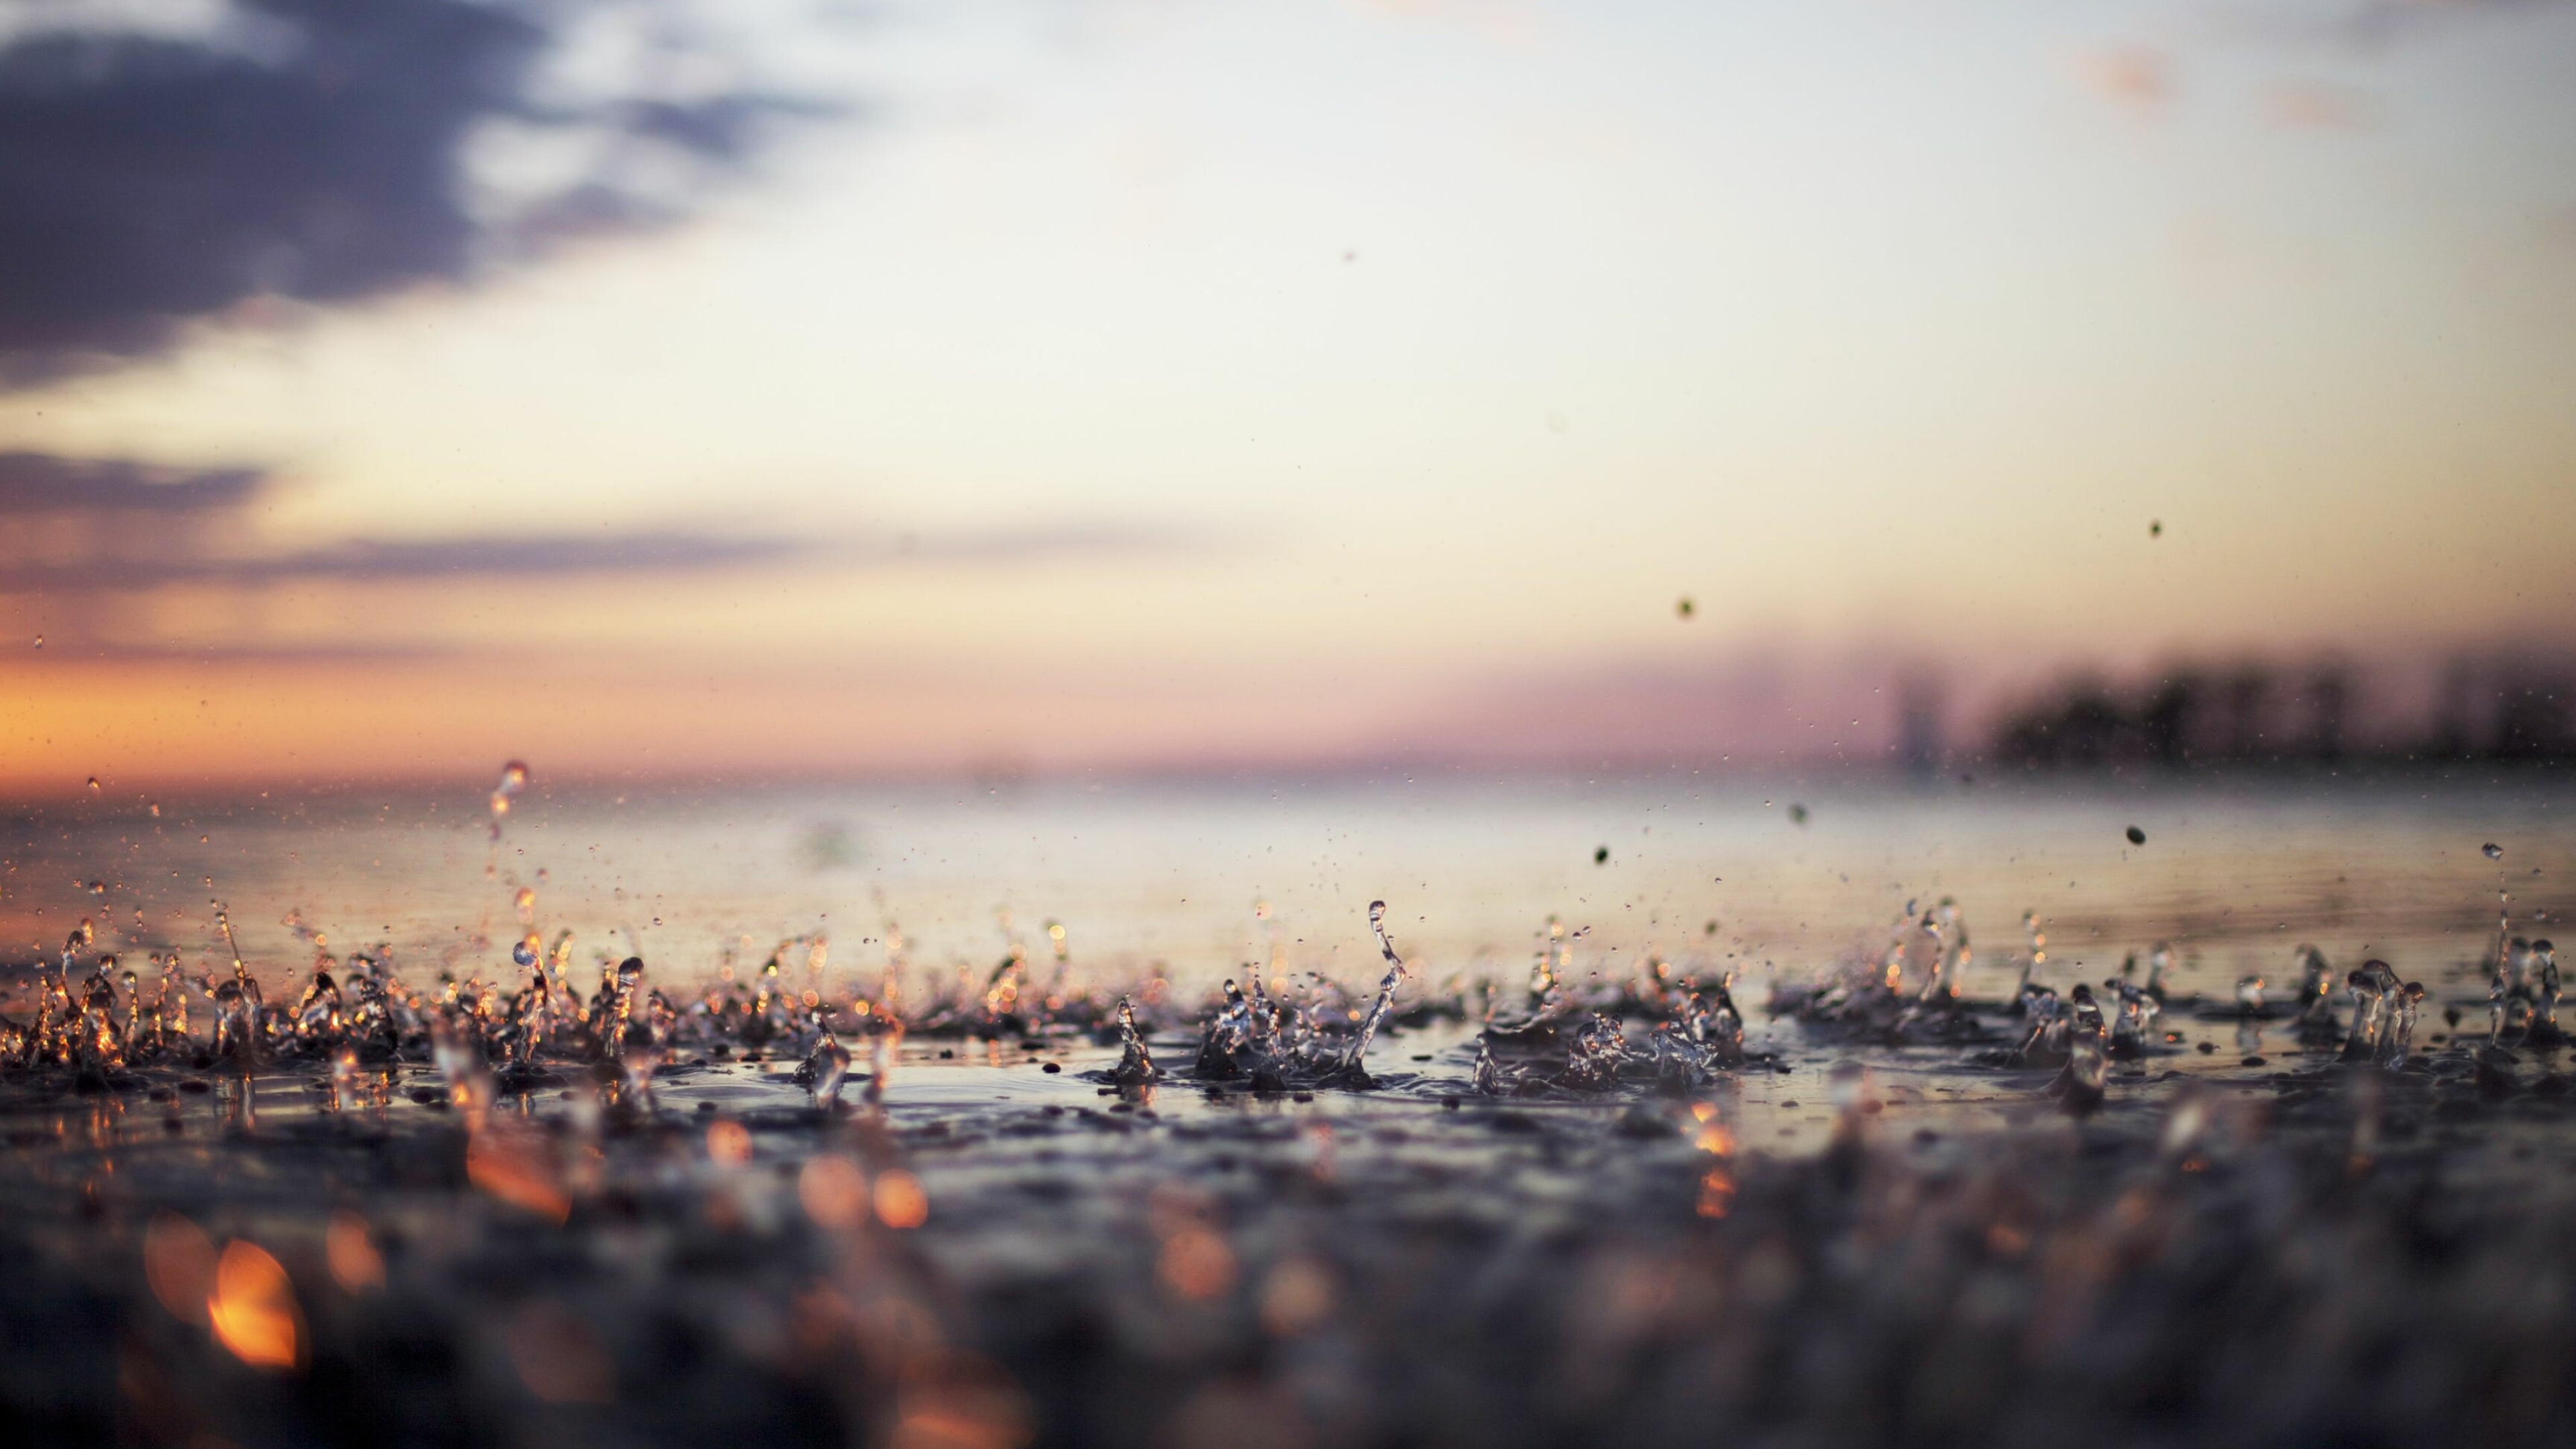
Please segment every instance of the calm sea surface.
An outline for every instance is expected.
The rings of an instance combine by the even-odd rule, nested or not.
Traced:
[[[2022,913],[2039,912],[2057,971],[2095,977],[2162,938],[2182,948],[2183,988],[2223,993],[2246,972],[2281,978],[2297,941],[2314,939],[2339,961],[2378,954],[2431,984],[2480,954],[2507,891],[2516,929],[2541,934],[2576,903],[2576,786],[2558,772],[2427,773],[2374,780],[2247,778],[2196,783],[2045,779],[1943,784],[1667,775],[1532,780],[1435,775],[1310,783],[1130,783],[592,791],[530,786],[494,840],[480,781],[449,794],[145,801],[100,796],[24,814],[6,825],[0,936],[21,964],[53,951],[81,918],[94,920],[104,949],[180,952],[191,973],[219,950],[213,902],[226,905],[254,968],[281,974],[310,964],[316,931],[335,952],[386,945],[407,970],[507,975],[525,888],[534,929],[573,932],[577,960],[639,952],[663,981],[760,963],[785,937],[828,937],[831,990],[875,983],[897,939],[909,973],[987,970],[1018,940],[1042,960],[1059,921],[1078,976],[1115,985],[1158,973],[1187,991],[1210,987],[1255,958],[1357,984],[1375,977],[1365,906],[1380,897],[1420,980],[1524,971],[1552,916],[1572,938],[1578,968],[1623,973],[1651,952],[1697,969],[1734,966],[1756,1002],[1769,976],[1811,973],[1850,949],[1879,946],[1908,902],[1956,898],[1977,947],[1970,994],[2006,991],[2028,946]]]

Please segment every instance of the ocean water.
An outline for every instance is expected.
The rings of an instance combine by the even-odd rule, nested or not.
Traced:
[[[2223,995],[2245,973],[2280,979],[2298,942],[2313,939],[2339,961],[2377,955],[2427,983],[2481,956],[2504,909],[2537,935],[2576,903],[2576,786],[2556,772],[2428,772],[2373,778],[2249,776],[2202,781],[1805,779],[1660,774],[1535,778],[1430,774],[1325,780],[637,789],[550,787],[540,772],[494,836],[483,781],[433,793],[80,800],[23,814],[0,828],[0,940],[23,964],[47,958],[85,917],[105,950],[177,953],[189,973],[226,958],[214,919],[221,903],[254,970],[285,975],[310,964],[316,932],[333,952],[388,946],[403,969],[508,978],[508,948],[525,929],[573,932],[576,962],[642,954],[662,981],[693,981],[764,960],[783,938],[823,936],[833,992],[876,981],[893,955],[918,975],[989,970],[1016,942],[1045,958],[1057,923],[1078,977],[1116,986],[1162,975],[1181,991],[1205,992],[1252,960],[1364,987],[1377,973],[1365,908],[1379,898],[1418,979],[1522,979],[1554,920],[1580,970],[1616,978],[1656,955],[1700,973],[1734,970],[1742,996],[1882,945],[1906,908],[1955,899],[1972,934],[1968,994],[2007,994],[2029,949],[2023,913],[2039,914],[2057,983],[2096,978],[2161,939],[2178,947],[2181,987]]]

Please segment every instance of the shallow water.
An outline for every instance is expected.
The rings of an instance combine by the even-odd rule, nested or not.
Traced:
[[[510,981],[519,933],[573,931],[576,964],[636,948],[673,993],[750,980],[783,939],[830,935],[819,974],[801,940],[778,980],[830,1002],[980,990],[1014,941],[1045,980],[1061,921],[1073,987],[1139,993],[1164,1080],[1120,1089],[1115,1030],[1085,1022],[912,1034],[877,1081],[863,1052],[837,1109],[819,1110],[789,1051],[683,1047],[640,1102],[599,1117],[577,1065],[473,1112],[422,1046],[368,1065],[344,1102],[319,1066],[160,1062],[85,1092],[59,1071],[1,1080],[0,1319],[74,1324],[0,1387],[10,1423],[140,1442],[323,1442],[339,1424],[390,1440],[961,1443],[1699,1442],[1717,1422],[1750,1432],[2058,1443],[2077,1414],[2119,1442],[2166,1411],[2157,1361],[2276,1331],[2283,1306],[2373,1323],[2421,1361],[2406,1439],[2464,1414],[2487,1320],[2566,1343],[2576,1312],[2561,1298],[2427,1308],[2425,1283],[2575,1274],[2515,1226],[2576,1192],[2576,1114],[2557,1048],[2483,1064],[2486,952],[2503,884],[2519,931],[2547,933],[2575,852],[2559,780],[2424,778],[2163,787],[1877,787],[1656,780],[1165,788],[523,795],[496,843],[481,801],[87,802],[18,822],[0,908],[27,949],[16,1000],[77,918],[126,959],[176,950],[188,977],[231,970],[208,901],[224,899],[272,1006],[290,1001],[315,953],[387,945],[415,991],[447,973]],[[1484,1096],[1472,1087],[1480,1002],[1515,1010],[1552,914],[1575,993],[1734,970],[1748,1060],[1691,1090]],[[1259,1092],[1188,1075],[1218,982],[1259,960],[1275,986],[1323,972],[1363,1004],[1379,966],[1365,911],[1383,895],[1409,975],[1364,1064],[1377,1089]],[[2178,947],[2164,1039],[2110,1069],[2102,1110],[2079,1124],[2042,1090],[2053,1071],[2002,1064],[2028,908],[2044,916],[2050,983],[2097,982],[2161,938]],[[1900,910],[1955,896],[1973,935],[1965,1018],[1931,1041],[1764,1013],[1767,998],[1884,949]],[[2405,1074],[2345,1065],[2280,1022],[2227,1019],[2237,977],[2259,971],[2285,996],[2302,939],[2348,966],[2379,953],[2431,988],[2422,1059]],[[145,1281],[147,1227],[171,1214],[277,1255],[302,1316],[304,1365],[263,1378]],[[2376,1362],[2340,1339],[2265,1382],[2186,1393],[2211,1443],[2377,1422],[2341,1404]],[[2543,1438],[2576,1422],[2555,1388],[2481,1419],[2497,1438]],[[2210,1267],[2272,1295],[2220,1310],[2160,1283]],[[363,1224],[382,1279],[351,1284],[328,1246],[343,1219]],[[2090,1345],[2076,1363],[1988,1344],[1995,1323]],[[516,1142],[539,1168],[477,1167],[488,1142]],[[2471,1240],[2442,1265],[2390,1243]],[[876,1195],[837,1209],[828,1163]],[[1938,1310],[1900,1285],[1958,1281]],[[2171,1146],[2186,1111],[2220,1126]]]
[[[781,937],[826,933],[839,969],[874,972],[893,926],[918,969],[991,965],[1013,937],[1044,947],[1044,923],[1063,922],[1077,964],[1107,981],[1158,971],[1195,990],[1270,954],[1355,984],[1375,975],[1364,907],[1382,897],[1404,948],[1439,972],[1524,969],[1549,916],[1562,920],[1584,968],[1619,974],[1653,951],[1737,967],[1750,982],[1880,940],[1907,899],[1957,898],[1976,936],[1970,995],[2008,989],[2024,910],[2043,915],[2061,963],[2094,971],[2163,938],[2182,947],[2196,988],[2278,968],[2297,939],[2314,938],[2336,957],[2385,954],[2412,974],[2478,955],[2505,886],[2524,925],[2576,907],[2576,788],[2560,773],[2477,770],[2360,778],[2262,776],[2193,785],[2021,778],[1989,783],[1632,776],[1500,781],[1452,775],[1327,782],[714,789],[654,794],[531,784],[494,843],[482,793],[149,802],[95,794],[8,824],[0,936],[43,956],[77,918],[94,917],[118,950],[213,948],[212,898],[227,902],[254,961],[290,965],[310,954],[282,923],[291,911],[344,949],[383,942],[419,966],[468,971],[505,964],[518,888],[534,889],[537,926],[571,929],[583,949],[644,954],[664,973],[760,961]]]

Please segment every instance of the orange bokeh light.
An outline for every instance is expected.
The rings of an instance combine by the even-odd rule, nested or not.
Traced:
[[[333,1214],[326,1232],[325,1246],[328,1265],[334,1280],[346,1291],[354,1293],[383,1287],[384,1267],[381,1255],[375,1247],[365,1221],[353,1212],[341,1211]]]
[[[263,1369],[292,1369],[302,1366],[304,1348],[301,1317],[287,1273],[274,1256],[244,1239],[226,1244],[216,1268],[214,1293],[207,1302],[207,1316],[216,1339],[246,1364]]]
[[[824,1155],[811,1159],[799,1173],[798,1188],[800,1202],[818,1225],[844,1231],[858,1226],[864,1221],[871,1207],[867,1181],[859,1166],[844,1156]]]
[[[912,1174],[898,1170],[885,1173],[878,1178],[874,1191],[874,1203],[879,1219],[888,1227],[903,1230],[918,1228],[926,1221],[929,1211],[927,1196],[920,1183]]]
[[[498,1199],[560,1224],[568,1219],[571,1205],[540,1145],[497,1129],[477,1134],[467,1146],[467,1173],[474,1185]]]
[[[197,1225],[180,1214],[165,1212],[157,1214],[145,1228],[142,1243],[147,1280],[156,1298],[173,1315],[186,1322],[200,1324],[206,1321],[206,1306],[215,1281],[217,1257],[213,1243]]]

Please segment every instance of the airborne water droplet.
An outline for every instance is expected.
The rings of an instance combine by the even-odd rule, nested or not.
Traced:
[[[526,785],[528,778],[528,768],[522,761],[512,760],[505,764],[499,781],[489,798],[492,839],[499,841],[502,821],[510,812],[513,799]]]

